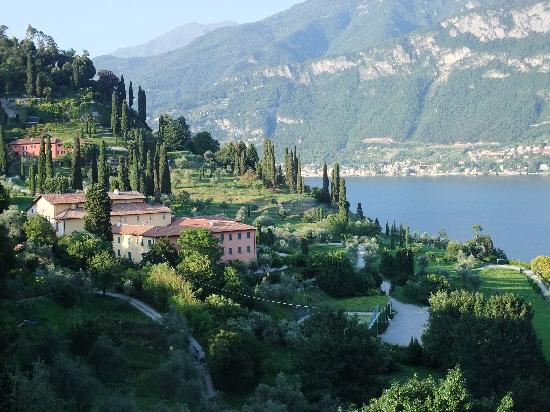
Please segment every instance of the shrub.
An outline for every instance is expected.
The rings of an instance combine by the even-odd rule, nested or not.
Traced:
[[[405,286],[404,292],[406,296],[419,302],[427,304],[431,295],[432,294],[441,291],[447,292],[450,291],[451,287],[449,280],[444,276],[433,274],[426,275],[420,275],[413,279],[408,281]]]
[[[164,263],[156,265],[150,267],[148,275],[143,284],[143,290],[155,305],[162,311],[166,311],[169,307],[170,299],[181,291],[183,286],[183,282],[182,278],[178,276],[177,272],[167,264]]]
[[[308,223],[315,223],[321,221],[323,218],[323,209],[321,208],[310,208],[305,211],[302,218],[303,222]]]
[[[414,366],[421,365],[423,361],[423,350],[421,345],[416,338],[411,338],[410,342],[405,351],[405,362],[410,365]]]
[[[550,256],[539,256],[532,260],[531,264],[531,268],[536,275],[541,277],[546,280],[550,280]]]
[[[42,246],[52,246],[57,242],[57,237],[54,229],[47,219],[40,215],[33,215],[24,223],[23,228],[28,241],[36,244]]]

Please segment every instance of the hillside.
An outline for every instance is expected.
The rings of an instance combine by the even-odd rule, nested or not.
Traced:
[[[153,56],[165,53],[186,46],[194,40],[203,35],[219,28],[229,26],[235,26],[237,23],[230,21],[224,21],[209,24],[189,23],[178,27],[152,39],[150,41],[137,45],[118,49],[108,55],[122,58],[135,57],[142,57]]]
[[[184,114],[194,129],[210,129],[218,138],[243,138],[256,142],[266,135],[282,143],[278,146],[297,144],[308,160],[345,159],[364,148],[365,138],[386,137],[399,141],[446,143],[460,141],[494,141],[506,143],[545,139],[550,133],[550,111],[548,107],[550,7],[548,3],[527,0],[511,1],[486,0],[479,2],[444,0],[433,2],[342,0],[310,0],[260,22],[221,29],[203,36],[188,46],[157,57],[124,59],[102,57],[94,60],[98,69],[107,68],[139,80],[147,89],[151,108],[155,114],[166,111]]]

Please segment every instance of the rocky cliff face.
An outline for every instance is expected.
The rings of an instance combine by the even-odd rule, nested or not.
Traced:
[[[476,2],[440,1],[427,3],[391,1],[334,1],[330,14],[316,15],[294,32],[278,36],[272,32],[263,49],[250,45],[242,31],[232,33],[242,38],[243,47],[227,58],[225,66],[208,54],[210,43],[181,52],[200,61],[180,67],[179,81],[173,78],[177,92],[169,89],[170,80],[151,77],[154,72],[134,71],[137,76],[142,76],[157,110],[174,110],[186,115],[195,129],[208,129],[221,138],[242,138],[256,142],[266,135],[285,144],[298,144],[309,159],[331,159],[357,155],[364,149],[365,139],[382,138],[428,142],[479,141],[511,142],[542,139],[550,136],[550,3],[537,1]],[[292,9],[285,14],[271,18],[278,24],[290,24],[297,13]],[[382,22],[385,27],[375,34],[362,32],[367,23]],[[196,73],[205,60],[216,66],[207,76]],[[175,70],[178,65],[172,55],[166,62],[169,71]],[[312,0],[300,6],[310,10],[323,1]],[[249,30],[259,30],[272,24],[268,21]],[[135,62],[142,67],[151,63]]]

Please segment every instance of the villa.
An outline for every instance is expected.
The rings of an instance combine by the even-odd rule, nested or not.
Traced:
[[[256,258],[256,228],[221,216],[182,218],[172,221],[172,210],[164,205],[146,203],[146,197],[138,192],[124,192],[116,190],[108,195],[112,202],[111,219],[113,234],[113,248],[116,255],[139,264],[143,257],[160,238],[166,238],[176,246],[181,232],[187,229],[205,228],[219,239],[223,254],[222,261],[238,260],[244,262],[248,262]],[[84,230],[85,204],[85,193],[72,193],[70,194],[41,194],[36,197],[27,212],[28,217],[38,213],[46,218],[55,229],[58,237]]]
[[[18,155],[24,157],[38,157],[40,152],[41,139],[29,138],[20,138],[10,143],[12,150]],[[70,152],[70,149],[63,147],[63,143],[60,139],[56,139],[51,142],[52,159],[56,159]]]

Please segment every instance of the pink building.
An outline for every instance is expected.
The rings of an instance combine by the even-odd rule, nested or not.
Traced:
[[[223,252],[222,261],[226,262],[233,260],[248,262],[256,259],[256,228],[224,217],[215,216],[213,217],[181,218],[166,226],[127,225],[123,224],[113,225],[113,233],[114,237],[113,244],[117,256],[131,259],[135,262],[140,262],[143,255],[149,251],[152,245],[161,238],[168,238],[175,246],[181,233],[187,229],[208,229],[219,241]]]
[[[40,145],[41,139],[29,138],[22,138],[10,143],[11,148],[17,155],[25,157],[38,157],[40,152]],[[69,152],[71,150],[63,147],[63,143],[60,139],[56,139],[51,142],[52,158],[53,160]]]

